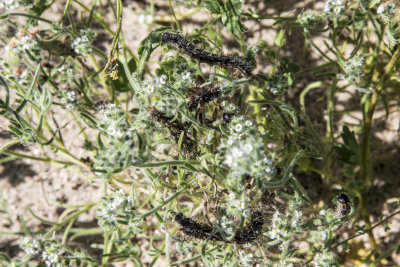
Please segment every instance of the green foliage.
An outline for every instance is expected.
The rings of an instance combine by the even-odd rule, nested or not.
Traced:
[[[242,22],[240,17],[242,12],[242,1],[238,0],[226,0],[224,1],[220,0],[205,0],[204,3],[205,7],[212,13],[215,14],[220,15],[222,22],[227,29],[233,34],[239,37],[242,33],[248,30],[246,26]]]
[[[360,153],[360,147],[356,140],[354,131],[350,131],[348,127],[343,125],[343,129],[341,135],[344,144],[338,143],[337,142],[334,146],[335,150],[338,155],[339,158],[342,162],[354,165],[359,165]]]
[[[52,10],[57,1],[8,1],[0,5],[0,48],[4,55],[0,60],[0,112],[11,140],[0,148],[1,163],[21,158],[75,171],[85,183],[104,186],[104,194],[91,202],[73,205],[55,202],[62,212],[55,221],[40,218],[30,206],[26,211],[45,226],[41,232],[33,231],[22,215],[17,223],[9,215],[9,201],[2,196],[0,203],[1,213],[10,224],[20,223],[20,231],[1,234],[22,237],[19,243],[23,257],[17,259],[0,252],[0,264],[15,266],[105,266],[125,260],[137,266],[202,264],[206,266],[334,266],[359,262],[371,266],[383,263],[399,246],[377,246],[373,229],[389,222],[400,210],[384,218],[369,209],[371,184],[385,183],[372,173],[375,158],[392,157],[376,153],[374,111],[380,108],[389,116],[394,114],[394,103],[399,103],[398,76],[400,56],[398,6],[392,2],[373,1],[367,5],[365,1],[326,1],[324,10],[310,13],[305,10],[291,17],[281,14],[265,17],[251,6],[246,14],[241,0],[168,1],[170,16],[165,16],[153,2],[144,11],[149,31],[143,38],[137,50],[132,52],[122,33],[123,20],[128,13],[120,0],[106,6],[67,1],[60,21],[44,20],[43,15]],[[248,46],[244,34],[247,20],[255,20],[263,33],[263,20],[271,20],[277,32],[274,41],[263,36],[253,42],[258,46]],[[369,256],[362,258],[341,257],[342,250],[353,249],[349,241],[361,235],[368,235],[371,250]],[[304,56],[311,54],[307,67],[296,61],[301,50],[287,51],[295,32],[304,36]],[[179,34],[196,45],[188,44],[182,39],[164,44],[162,34],[176,29],[193,29]],[[79,228],[78,218],[91,210],[98,224],[90,228]],[[207,9],[212,15],[202,25],[186,25],[191,16]],[[241,55],[231,52],[221,53],[231,48],[220,31],[225,26],[233,40],[239,44]],[[81,237],[95,237],[84,244],[97,251],[92,256],[88,247],[73,249]],[[337,105],[344,93],[349,96],[352,107]],[[68,128],[79,129],[79,134],[70,139],[64,136]],[[173,5],[184,5],[191,10],[187,14]],[[359,119],[351,125],[341,115]],[[13,148],[17,143],[27,147],[22,152]],[[109,23],[112,16],[117,25],[115,33]],[[338,229],[349,232],[347,239],[337,233]],[[322,33],[323,42],[316,43],[314,37]],[[33,145],[39,148],[33,155],[29,149]],[[369,218],[373,215],[377,224],[373,226]],[[236,70],[251,69],[246,75]]]

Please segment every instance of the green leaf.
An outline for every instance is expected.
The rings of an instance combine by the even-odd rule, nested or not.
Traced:
[[[242,9],[242,2],[239,0],[227,0],[223,7],[223,11],[221,15],[221,19],[224,25],[229,31],[237,36],[240,36],[242,32],[247,31],[248,29],[241,21],[240,16],[242,12],[241,7]]]
[[[159,67],[156,71],[156,76],[160,76],[164,74],[168,77],[168,80],[170,80],[174,77],[174,73],[180,73],[187,69],[188,69],[188,64],[185,58],[182,57],[178,55],[175,56],[169,57],[168,57],[163,60],[160,64],[160,69]]]
[[[222,1],[218,0],[205,0],[204,3],[205,6],[211,13],[216,14],[221,14],[221,10],[223,10],[223,5]]]
[[[139,65],[137,71],[139,75],[140,76],[142,72],[144,65],[148,60],[149,59],[151,54],[161,43],[161,39],[162,33],[166,32],[167,31],[171,29],[169,28],[165,27],[154,30],[150,33],[146,38],[142,40],[138,49],[139,61]]]
[[[356,140],[354,132],[349,130],[348,126],[343,126],[343,130],[341,134],[342,139],[344,143],[344,144],[339,143],[335,143],[334,146],[335,152],[336,152],[338,156],[340,161],[350,164],[355,165],[359,165],[359,162],[360,148]]]
[[[284,72],[288,72],[295,73],[299,71],[300,69],[300,68],[297,64],[290,62],[289,58],[287,57],[282,57],[280,61],[280,66],[283,68]]]
[[[112,80],[112,83],[115,89],[116,90],[120,92],[126,92],[131,90],[130,84],[125,72],[124,73],[123,65],[119,60],[118,63],[118,79],[116,80]],[[130,73],[136,71],[136,62],[134,58],[133,58],[128,62],[128,66]]]
[[[280,30],[280,31],[275,38],[274,42],[278,47],[282,47],[286,42],[285,34],[285,30],[281,29],[283,30]]]

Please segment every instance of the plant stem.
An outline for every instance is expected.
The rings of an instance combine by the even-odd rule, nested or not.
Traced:
[[[175,13],[172,6],[171,0],[168,0],[168,3],[172,14],[174,18],[175,23],[176,23],[177,28],[181,33],[182,31],[182,30],[180,26],[179,22],[176,17]]]
[[[400,57],[400,47],[398,47],[391,59],[384,69],[382,76],[376,71],[374,75],[373,81],[380,78],[379,84],[376,89],[372,94],[370,101],[367,101],[365,105],[367,108],[367,110],[363,112],[364,125],[363,130],[361,154],[360,165],[360,173],[359,180],[363,183],[363,187],[361,191],[361,203],[362,215],[365,222],[367,228],[371,228],[371,222],[369,218],[369,213],[367,199],[368,195],[368,191],[371,184],[372,171],[370,149],[370,136],[373,117],[375,109],[381,93],[384,88],[387,81],[391,72],[394,68]],[[371,249],[374,250],[376,246],[376,244],[372,229],[368,232]]]
[[[159,205],[147,212],[140,215],[140,217],[146,217],[154,213],[163,207],[168,203],[179,196],[182,193],[186,190],[186,188],[182,188],[184,189],[181,189],[172,195],[170,196],[166,199]]]

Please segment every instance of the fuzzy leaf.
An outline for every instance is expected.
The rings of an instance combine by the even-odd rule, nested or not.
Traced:
[[[218,0],[205,0],[204,3],[205,6],[211,13],[216,14],[221,14],[221,10],[223,10],[223,5],[222,1]]]
[[[224,4],[221,19],[224,25],[229,31],[237,36],[240,36],[240,34],[249,29],[240,21],[240,16],[242,12],[241,7],[242,9],[242,2],[239,0],[227,0]]]
[[[349,130],[348,126],[344,126],[341,135],[344,144],[338,143],[334,144],[334,147],[335,151],[338,155],[340,160],[343,162],[354,165],[359,165],[359,159],[360,149],[358,144],[356,140],[354,132]]]
[[[138,74],[141,74],[142,71],[144,66],[145,62],[147,62],[150,57],[151,53],[161,44],[161,39],[162,33],[163,33],[169,30],[169,28],[164,27],[155,30],[150,33],[146,38],[142,40],[139,47],[137,51],[138,53],[139,59]]]

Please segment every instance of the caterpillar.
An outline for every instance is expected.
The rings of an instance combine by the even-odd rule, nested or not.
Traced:
[[[188,103],[188,107],[189,111],[193,111],[197,108],[201,107],[212,101],[221,97],[222,96],[222,92],[220,88],[218,87],[213,87],[209,88],[200,88],[197,90],[192,94]]]
[[[220,233],[215,233],[211,235],[213,227],[202,223],[197,222],[192,219],[185,216],[180,212],[175,217],[175,221],[181,226],[181,230],[187,235],[195,238],[202,239],[209,239],[213,241],[220,241],[228,243],[244,244],[252,242],[258,238],[261,235],[264,222],[263,217],[261,211],[257,210],[253,212],[250,224],[247,226],[236,230],[236,231],[232,240],[228,240],[224,239]]]
[[[158,110],[153,106],[148,112],[150,116],[152,119],[166,127],[174,138],[175,142],[178,143],[181,133],[184,132],[184,135],[182,143],[182,147],[181,147],[183,152],[188,155],[193,154],[194,145],[194,141],[188,136],[186,131],[187,127],[187,126],[177,120],[172,121],[173,117],[172,116],[168,116],[164,113]]]
[[[218,65],[222,67],[226,67],[239,70],[248,76],[252,76],[253,69],[250,63],[246,62],[243,58],[241,58],[234,56],[229,56],[221,54],[215,54],[196,47],[194,44],[178,33],[164,32],[161,38],[163,43],[172,43],[177,45],[178,49],[190,56],[190,57],[202,62],[213,65]]]

